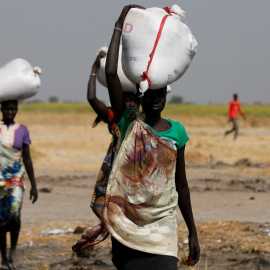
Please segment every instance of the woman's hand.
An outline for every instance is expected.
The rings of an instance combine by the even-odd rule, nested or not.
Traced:
[[[196,264],[199,260],[200,256],[200,248],[198,240],[197,235],[190,235],[189,238],[189,251],[188,262],[187,260],[188,265],[192,266]]]
[[[97,56],[94,63],[93,63],[91,72],[88,83],[87,92],[87,100],[94,110],[103,121],[107,123],[108,121],[109,110],[105,104],[100,100],[97,98],[96,93],[96,83],[97,73],[100,66],[100,60],[105,57],[106,57],[107,53],[105,51],[101,50]]]
[[[32,187],[30,191],[30,201],[31,199],[33,204],[34,203],[37,201],[38,197],[38,193],[36,187]]]
[[[100,66],[100,60],[105,57],[106,57],[106,54],[108,54],[104,51],[100,51],[96,58],[94,63],[93,66],[95,66],[97,68],[101,67]]]
[[[139,5],[128,5],[124,7],[116,23],[115,22],[115,27],[117,27],[121,29],[123,28],[123,24],[127,14],[131,8],[135,8],[146,9],[146,8]]]

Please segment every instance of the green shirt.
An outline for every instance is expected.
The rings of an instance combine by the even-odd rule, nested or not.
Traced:
[[[147,124],[147,125],[154,133],[165,141],[175,149],[179,149],[184,146],[189,139],[189,138],[183,125],[179,122],[174,121],[170,119],[166,119],[172,127],[170,129],[162,132],[158,132],[154,130],[154,129]],[[129,114],[133,112],[128,108],[127,107],[121,119],[117,125],[121,133],[122,140],[124,140],[126,133],[127,130],[129,126],[132,121],[128,118]]]

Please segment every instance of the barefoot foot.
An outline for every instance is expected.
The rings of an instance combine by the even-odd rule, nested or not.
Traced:
[[[3,262],[1,266],[0,264],[0,270],[9,270],[12,268],[9,267],[9,263],[3,264]]]
[[[10,269],[15,270],[17,267],[17,259],[16,252],[15,250],[11,250],[10,252],[9,261],[10,265]]]

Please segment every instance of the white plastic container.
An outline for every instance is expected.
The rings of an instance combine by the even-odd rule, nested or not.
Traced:
[[[121,56],[122,54],[122,48],[120,44],[119,52],[118,67],[117,72],[124,92],[131,92],[136,93],[137,90],[136,89],[135,83],[133,84],[125,75],[122,68]],[[105,73],[106,57],[100,60],[100,66],[97,72],[97,78],[100,84],[107,88],[106,77]],[[109,49],[106,47],[104,47],[99,50],[102,50],[106,51]]]
[[[197,51],[197,42],[188,26],[182,22],[185,17],[185,13],[178,5],[173,5],[171,9],[163,9],[154,7],[145,9],[132,8],[128,13],[124,22],[122,33],[122,65],[124,73],[129,80],[140,85],[140,90],[143,94],[148,88],[153,89],[158,89],[166,86],[178,80],[185,72],[188,68],[193,58]]]
[[[20,100],[32,97],[37,93],[41,83],[40,80],[39,74],[41,74],[41,69],[37,67],[34,67],[29,63],[26,60],[18,58],[18,59],[13,60],[1,67],[0,68],[0,102],[8,100]]]

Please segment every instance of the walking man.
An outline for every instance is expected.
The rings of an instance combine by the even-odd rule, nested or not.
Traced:
[[[238,124],[237,120],[238,112],[241,114],[244,119],[245,119],[245,116],[240,107],[240,103],[238,99],[238,95],[234,93],[233,98],[230,103],[228,116],[230,121],[233,123],[233,127],[232,129],[225,132],[224,135],[224,140],[226,136],[227,135],[234,131],[234,141],[236,141],[238,134]]]

